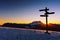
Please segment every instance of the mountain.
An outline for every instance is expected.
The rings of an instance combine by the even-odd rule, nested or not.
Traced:
[[[22,24],[10,23],[5,23],[1,26],[5,27],[9,27],[18,28],[23,28],[36,29],[40,29],[38,30],[42,29],[40,30],[46,30],[46,25],[44,24],[40,21],[33,21],[32,23],[28,24]],[[48,30],[56,31],[60,31],[60,24],[50,24],[52,23],[48,24]]]
[[[39,25],[44,24],[40,21],[34,21],[30,24],[33,25]]]
[[[31,28],[38,29],[43,29],[42,25],[43,27],[43,23],[40,21],[34,21],[31,23],[29,24],[33,27]]]
[[[11,27],[22,28],[29,28],[40,29],[42,28],[42,24],[44,24],[40,21],[33,21],[32,23],[28,24],[22,24],[10,23],[5,23],[1,26],[6,27]]]

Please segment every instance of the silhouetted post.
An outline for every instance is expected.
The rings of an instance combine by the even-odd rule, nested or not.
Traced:
[[[43,15],[39,15],[42,17],[46,17],[46,32],[44,33],[48,33],[48,14],[54,14],[54,12],[49,13],[48,10],[50,9],[47,9],[47,7],[44,9],[38,10],[41,11],[45,11],[45,14]]]
[[[48,17],[46,13],[46,33],[48,33]]]

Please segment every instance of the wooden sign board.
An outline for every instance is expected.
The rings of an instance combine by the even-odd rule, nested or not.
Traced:
[[[43,11],[47,10],[48,11],[50,9],[42,9],[38,11]]]
[[[46,15],[40,15],[40,17],[46,17]],[[47,16],[48,18],[48,15]]]
[[[46,14],[56,14],[53,12],[49,13]]]
[[[38,10],[41,11],[48,11],[49,9],[48,10],[46,6],[45,9]]]

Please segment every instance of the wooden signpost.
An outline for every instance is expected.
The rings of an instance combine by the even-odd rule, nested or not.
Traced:
[[[41,11],[45,11],[45,14],[43,15],[39,15],[42,17],[46,17],[46,32],[44,33],[48,33],[48,15],[50,14],[54,14],[54,12],[49,12],[48,13],[49,9],[48,10],[46,6],[45,9],[38,10]]]

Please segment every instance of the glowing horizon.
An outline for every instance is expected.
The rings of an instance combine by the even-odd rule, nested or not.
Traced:
[[[0,21],[0,25],[3,25],[5,23],[14,23],[21,24],[25,24],[32,23],[34,21],[40,21],[45,24],[46,24],[46,20],[45,22],[44,18],[40,19],[42,20],[34,20],[30,21],[29,19],[29,21],[25,20],[8,20]],[[51,20],[53,21],[49,20],[48,21],[48,25],[49,23],[56,24],[60,24],[60,23],[57,19],[57,21]]]

